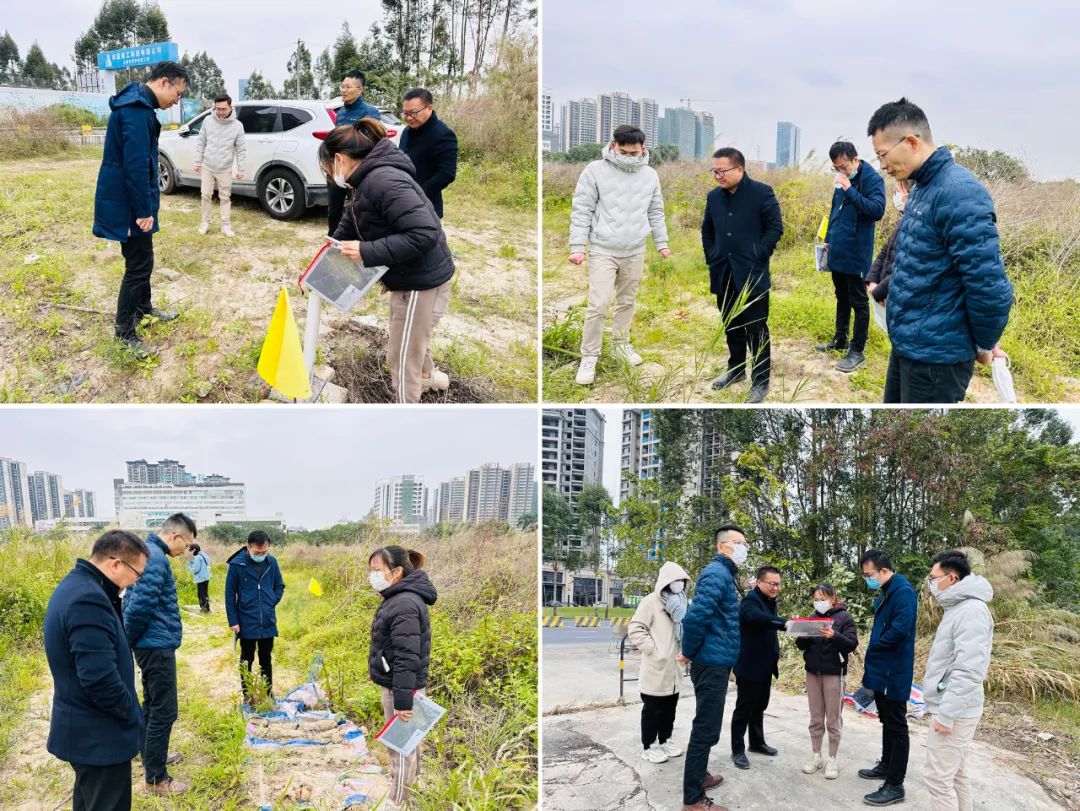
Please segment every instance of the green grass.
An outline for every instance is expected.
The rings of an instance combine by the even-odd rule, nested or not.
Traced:
[[[598,616],[602,618],[627,617],[632,617],[636,609],[632,608],[611,607],[606,609],[600,608],[596,609],[588,607],[559,607],[555,613],[559,616],[571,618],[584,617],[591,617]],[[546,607],[542,610],[544,615],[549,615],[553,613],[552,607]]]

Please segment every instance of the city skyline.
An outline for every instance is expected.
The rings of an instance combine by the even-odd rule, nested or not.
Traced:
[[[411,470],[436,483],[486,463],[510,464],[536,458],[536,414],[526,409],[487,409],[470,407],[441,409],[430,413],[368,407],[356,412],[326,411],[315,422],[286,409],[233,410],[229,409],[186,410],[70,409],[60,417],[53,411],[16,410],[0,419],[4,442],[0,455],[28,462],[31,470],[58,470],[67,479],[98,494],[97,517],[113,518],[113,479],[125,477],[127,460],[181,459],[190,470],[218,473],[246,484],[248,515],[283,514],[288,525],[314,529],[330,526],[340,520],[359,521],[369,513],[376,480]]]

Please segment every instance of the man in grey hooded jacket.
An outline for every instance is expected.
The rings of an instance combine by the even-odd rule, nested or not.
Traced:
[[[215,98],[213,112],[203,119],[197,140],[194,170],[201,175],[202,212],[199,233],[206,234],[209,229],[212,212],[212,197],[216,185],[219,194],[221,213],[221,231],[227,237],[233,237],[234,233],[231,227],[231,188],[233,179],[240,180],[244,177],[246,158],[245,132],[242,123],[237,119],[230,96],[221,93]]]
[[[923,686],[927,711],[933,716],[928,737],[924,778],[933,811],[971,811],[973,806],[966,764],[968,753],[983,710],[984,696],[983,684],[990,663],[994,623],[987,604],[993,599],[993,588],[985,578],[972,574],[968,558],[960,551],[944,551],[935,556],[928,581],[929,592],[944,611],[927,662]]]
[[[580,266],[585,260],[585,250],[589,249],[589,295],[581,348],[582,358],[576,378],[577,385],[590,385],[594,382],[596,366],[601,350],[604,325],[613,300],[615,305],[612,323],[615,355],[632,366],[643,362],[629,343],[637,290],[643,274],[646,241],[651,231],[655,246],[663,258],[670,256],[659,177],[654,169],[648,166],[649,154],[644,145],[645,136],[640,128],[621,124],[614,131],[611,142],[605,147],[602,159],[590,162],[580,176],[573,197],[570,232],[570,262]]]

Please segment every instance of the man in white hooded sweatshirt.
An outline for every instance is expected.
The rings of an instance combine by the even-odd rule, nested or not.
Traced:
[[[646,241],[651,232],[656,249],[664,259],[670,256],[659,177],[650,165],[643,130],[630,124],[616,127],[601,159],[589,163],[579,177],[572,201],[569,261],[577,266],[585,262],[587,246],[589,251],[589,293],[581,349],[582,358],[575,380],[578,385],[593,385],[597,362],[601,352],[604,325],[613,301],[615,305],[612,321],[614,355],[633,366],[643,362],[630,343],[630,329],[633,318],[637,291],[643,275]]]
[[[227,238],[236,236],[231,227],[231,188],[233,179],[240,180],[244,177],[246,158],[245,132],[242,124],[236,117],[231,98],[226,94],[220,94],[215,98],[213,112],[204,118],[197,138],[194,170],[201,175],[202,212],[199,233],[205,235],[209,229],[212,212],[212,196],[216,185],[219,194],[221,214],[221,231]]]
[[[923,686],[926,707],[932,718],[928,739],[924,778],[933,811],[971,811],[973,805],[966,765],[967,756],[983,710],[984,696],[983,686],[990,660],[993,636],[993,620],[987,604],[993,599],[993,588],[985,578],[972,574],[968,558],[960,551],[944,551],[935,556],[927,583],[931,595],[944,610],[927,662]]]

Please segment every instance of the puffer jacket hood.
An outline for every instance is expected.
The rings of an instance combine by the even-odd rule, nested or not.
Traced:
[[[350,176],[348,180],[350,187],[359,188],[366,176],[376,169],[382,167],[392,167],[408,173],[410,177],[415,177],[415,167],[410,158],[388,139],[383,139],[376,143],[372,149]]]
[[[648,166],[650,157],[647,149],[643,149],[641,156],[629,156],[620,154],[616,148],[609,144],[603,149],[602,154],[603,159],[609,163],[622,171],[633,172],[639,171],[643,167]]]
[[[396,595],[407,592],[415,593],[427,605],[434,605],[438,596],[436,588],[425,571],[418,569],[408,574],[399,581],[385,589],[381,594],[385,601]]]
[[[979,717],[983,711],[984,695],[983,683],[988,670],[991,657],[994,623],[987,604],[993,599],[993,588],[985,578],[971,574],[941,593],[938,602],[945,610],[928,656],[923,685],[924,699],[928,710],[941,725],[951,728],[954,719]]]
[[[431,629],[429,609],[437,600],[437,591],[424,570],[415,570],[380,593],[384,600],[373,617],[369,653],[369,675],[373,682],[392,691],[395,711],[412,710],[414,692],[427,686],[431,650]]]
[[[663,589],[672,583],[679,580],[684,580],[689,581],[690,577],[683,568],[676,563],[668,561],[663,564],[658,574],[654,590],[655,594],[660,595]]]
[[[147,85],[133,81],[115,95],[109,98],[108,102],[110,110],[114,111],[126,106],[143,106],[152,110],[157,109],[158,105],[152,90]]]

